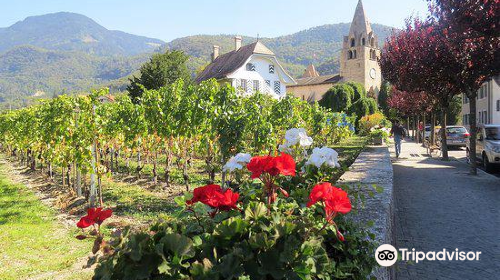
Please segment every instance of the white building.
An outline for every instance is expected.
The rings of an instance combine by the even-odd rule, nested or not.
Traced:
[[[481,88],[478,92],[477,103],[477,123],[484,124],[500,124],[500,75],[487,82],[483,84]],[[463,94],[462,111],[462,120],[464,125],[469,126],[470,124],[470,120],[469,99]]]
[[[222,83],[226,82],[231,84],[235,88],[242,94],[251,94],[257,91],[270,94],[277,99],[286,96],[287,86],[295,84],[294,80],[283,68],[278,61],[274,53],[259,41],[253,43],[245,46],[241,46],[242,37],[235,37],[235,49],[228,53],[219,56],[220,46],[213,46],[212,62],[196,78],[197,83],[213,78]]]

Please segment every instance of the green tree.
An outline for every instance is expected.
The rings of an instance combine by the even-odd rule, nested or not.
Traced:
[[[376,100],[367,96],[366,91],[361,83],[349,82],[347,83],[337,84],[330,89],[319,102],[320,105],[326,108],[330,109],[334,112],[344,112],[350,115],[356,115],[357,118],[356,123],[361,117],[372,114],[379,110]]]
[[[346,111],[350,108],[353,102],[355,102],[355,92],[353,87],[348,84],[337,84],[327,91],[323,97],[319,102],[320,105],[326,108],[330,108],[335,112],[339,112]]]
[[[378,103],[380,108],[386,116],[389,115],[389,107],[387,101],[390,95],[390,93],[391,87],[389,82],[385,81],[382,84],[378,97]]]
[[[346,112],[351,115],[356,115],[358,120],[362,117],[365,116],[373,114],[378,110],[378,106],[376,101],[372,98],[362,98],[353,103],[353,105],[349,108],[350,109]]]
[[[143,93],[143,89],[152,90],[157,90],[164,86],[169,85],[181,78],[187,85],[191,80],[190,72],[186,64],[190,56],[185,55],[183,51],[168,51],[162,54],[156,54],[151,57],[150,61],[142,65],[140,69],[140,76],[129,79],[130,84],[127,89],[131,98],[134,103],[138,103]]]
[[[353,102],[354,102],[360,99],[368,97],[367,96],[366,90],[364,87],[361,83],[353,82],[348,82],[347,85],[351,87],[353,89],[354,93]]]

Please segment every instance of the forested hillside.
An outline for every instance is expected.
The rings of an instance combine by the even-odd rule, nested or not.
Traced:
[[[340,51],[342,47],[343,37],[349,33],[350,24],[347,23],[325,25],[298,32],[290,35],[273,38],[261,38],[259,39],[275,53],[283,63],[287,69],[293,76],[297,76],[301,75],[305,67],[312,63],[316,65],[321,74],[333,74],[338,72],[339,64],[338,60]],[[188,54],[192,56],[191,63],[191,67],[196,69],[209,63],[210,55],[212,51],[212,45],[220,45],[222,53],[231,51],[234,47],[233,39],[234,35],[197,35],[176,39],[171,42],[166,44],[166,48],[183,50]],[[382,45],[394,28],[378,24],[372,24],[372,28],[379,38],[379,44]],[[251,43],[258,38],[243,36],[243,44]]]
[[[45,98],[65,92],[85,90],[106,85],[112,81],[130,75],[148,59],[149,55],[143,55],[131,57],[99,57],[76,51],[71,52],[51,51],[30,46],[20,46],[0,55],[0,101],[8,101],[22,105],[26,100],[39,97]]]
[[[57,94],[84,91],[104,86],[110,86],[115,90],[123,90],[128,82],[128,77],[138,70],[141,64],[148,60],[152,53],[169,49],[183,50],[191,57],[188,66],[194,75],[209,63],[213,45],[220,45],[222,53],[231,51],[234,47],[233,39],[234,35],[197,35],[177,39],[165,44],[160,40],[109,30],[84,15],[69,13],[56,13],[40,16],[29,17],[7,28],[0,28],[0,108],[25,106],[33,99],[42,97],[46,98]],[[313,62],[321,74],[337,73],[339,66],[339,53],[344,35],[348,34],[350,24],[342,23],[316,27],[289,35],[273,38],[260,38],[268,47],[276,53],[285,68],[295,77],[300,76],[307,65]],[[374,23],[372,27],[378,36],[381,44],[390,33],[392,28]],[[258,40],[253,37],[243,37],[244,44]]]

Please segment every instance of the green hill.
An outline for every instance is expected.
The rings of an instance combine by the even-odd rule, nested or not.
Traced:
[[[290,35],[273,38],[260,38],[260,40],[273,51],[291,74],[296,77],[301,75],[306,66],[312,63],[317,67],[321,74],[334,74],[338,72],[339,64],[339,54],[342,47],[343,37],[349,33],[350,24],[345,23],[325,25],[298,32]],[[222,53],[231,51],[234,47],[233,39],[235,35],[196,35],[177,39],[166,44],[163,48],[176,49],[182,50],[193,57],[190,62],[190,67],[196,69],[209,63],[213,45],[220,45]],[[383,45],[384,41],[391,33],[394,28],[378,24],[372,24],[372,28],[379,38],[380,45]],[[257,39],[253,37],[243,37],[243,44],[254,42]]]
[[[47,50],[30,46],[20,46],[0,55],[0,101],[8,101],[16,105],[24,105],[27,100],[40,97],[48,97],[62,92],[81,91],[102,86],[129,75],[135,71],[148,59],[149,55],[141,55],[133,57],[100,57],[76,51],[68,52]]]

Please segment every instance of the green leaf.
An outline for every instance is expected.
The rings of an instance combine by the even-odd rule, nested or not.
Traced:
[[[171,269],[170,265],[169,267],[169,262],[164,259],[158,267],[158,270],[160,274],[169,274],[169,273]]]
[[[263,216],[267,215],[268,210],[265,204],[261,202],[251,202],[247,207],[245,210],[245,219],[257,220],[259,218]]]
[[[233,217],[224,221],[217,226],[214,233],[222,237],[227,240],[231,239],[234,236],[239,235],[244,232],[245,232],[248,225],[248,223],[240,218]]]
[[[195,253],[193,246],[193,241],[189,238],[176,233],[169,233],[164,236],[160,241],[163,245],[164,250],[168,250],[169,252],[174,254],[174,257],[178,257],[182,259],[186,259],[194,257]]]

